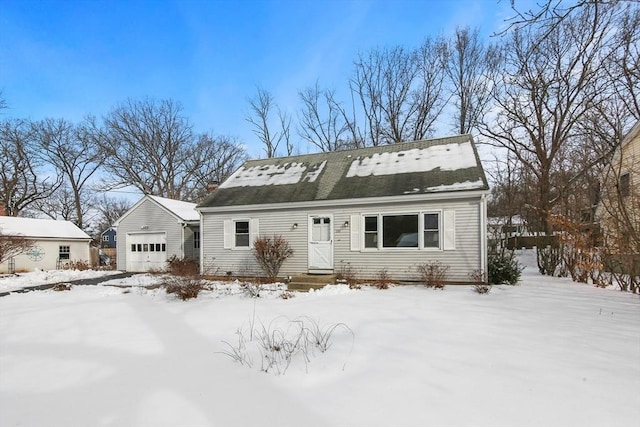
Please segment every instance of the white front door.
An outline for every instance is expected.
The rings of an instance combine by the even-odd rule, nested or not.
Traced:
[[[166,234],[163,232],[157,233],[131,233],[126,235],[126,270],[132,272],[144,272],[152,270],[161,270],[166,268],[167,255],[166,246]]]
[[[326,271],[333,270],[333,217],[328,215],[326,216],[309,216],[309,248],[308,252],[309,256],[308,267],[309,271],[316,270]]]

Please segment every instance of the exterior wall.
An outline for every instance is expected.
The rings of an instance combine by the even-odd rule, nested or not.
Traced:
[[[626,253],[630,252],[637,253],[639,249],[630,242],[629,237],[632,230],[638,233],[640,221],[640,136],[639,123],[634,128],[634,133],[631,137],[614,156],[611,168],[607,170],[603,180],[601,200],[597,211],[597,215],[603,230],[604,238],[613,252]],[[618,196],[617,187],[620,177],[629,173],[629,194],[623,198]],[[629,218],[622,223],[618,218]]]
[[[290,209],[267,210],[258,212],[228,211],[224,213],[202,212],[202,270],[206,274],[261,275],[260,270],[249,248],[235,249],[224,249],[224,221],[230,219],[258,220],[260,235],[282,235],[294,249],[294,255],[283,264],[280,275],[284,277],[308,272],[308,215],[333,215],[334,271],[349,266],[358,278],[374,278],[381,270],[386,269],[391,277],[398,280],[415,280],[419,278],[416,265],[437,260],[450,267],[447,280],[460,282],[468,281],[468,274],[474,270],[482,268],[484,252],[481,239],[481,230],[485,230],[484,203],[479,197],[442,202],[436,201],[413,203],[376,204],[352,206],[332,206],[302,210]],[[440,209],[455,212],[455,250],[432,250],[412,248],[365,249],[351,250],[351,224],[345,227],[345,222],[351,221],[352,215],[373,214],[415,213]]]
[[[71,261],[81,261],[91,263],[90,245],[88,241],[53,240],[39,240],[35,241],[35,246],[38,252],[43,254],[42,258],[38,260],[31,257],[27,254],[23,254],[19,255],[14,258],[15,264],[14,263],[15,272],[28,272],[36,269],[47,270],[53,270],[59,267],[63,268]],[[68,261],[64,260],[58,265],[59,246],[70,246],[70,257]],[[8,272],[8,260],[0,264],[0,273],[4,273]]]
[[[137,207],[118,222],[117,233],[117,270],[126,271],[126,258],[127,254],[126,241],[126,237],[128,233],[166,233],[166,251],[167,259],[174,255],[178,257],[183,257],[183,251],[182,232],[183,226],[178,219],[149,199],[145,199]]]

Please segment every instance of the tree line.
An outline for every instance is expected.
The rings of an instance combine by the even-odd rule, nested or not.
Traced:
[[[106,191],[127,188],[133,188],[142,193],[189,201],[198,201],[205,195],[207,187],[212,181],[222,181],[247,158],[245,149],[237,140],[229,136],[194,132],[191,122],[182,114],[182,106],[174,100],[125,100],[100,119],[89,115],[79,123],[73,123],[65,119],[51,119],[35,120],[4,118],[0,121],[0,148],[3,161],[0,167],[0,202],[8,216],[38,216],[43,214],[52,218],[72,221],[81,229],[103,231],[131,206],[125,198],[106,197]]]

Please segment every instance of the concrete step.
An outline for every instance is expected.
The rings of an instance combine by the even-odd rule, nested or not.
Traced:
[[[320,289],[329,284],[335,284],[336,278],[336,274],[301,274],[303,275],[294,276],[288,284],[288,289],[298,291],[308,291],[311,289]]]

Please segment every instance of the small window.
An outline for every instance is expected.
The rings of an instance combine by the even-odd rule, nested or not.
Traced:
[[[166,244],[164,243],[162,244],[161,245],[161,252],[166,252]]]
[[[142,252],[143,251],[142,248],[142,244],[137,244],[137,250],[138,252]]]
[[[143,252],[147,252],[149,251],[148,246],[148,244],[143,244]]]
[[[364,220],[364,224],[365,232],[364,230],[365,238],[365,248],[378,248],[378,216],[365,216]]]
[[[59,246],[59,259],[62,260],[69,260],[70,258],[70,246]]]
[[[424,248],[440,248],[439,222],[439,213],[425,213],[424,216]]]
[[[131,244],[131,250],[132,252],[136,252],[136,244]]]
[[[630,192],[630,175],[628,172],[623,174],[620,177],[619,188],[620,194],[623,198],[629,196]]]
[[[149,244],[149,252],[154,252],[155,250],[155,244]]]
[[[104,235],[102,240],[105,242],[109,242],[110,240],[108,235]]]
[[[249,221],[235,221],[235,247],[248,247],[250,246],[249,242],[250,238],[249,233]]]
[[[199,231],[195,231],[193,235],[193,242],[195,250],[200,248],[200,233]]]

